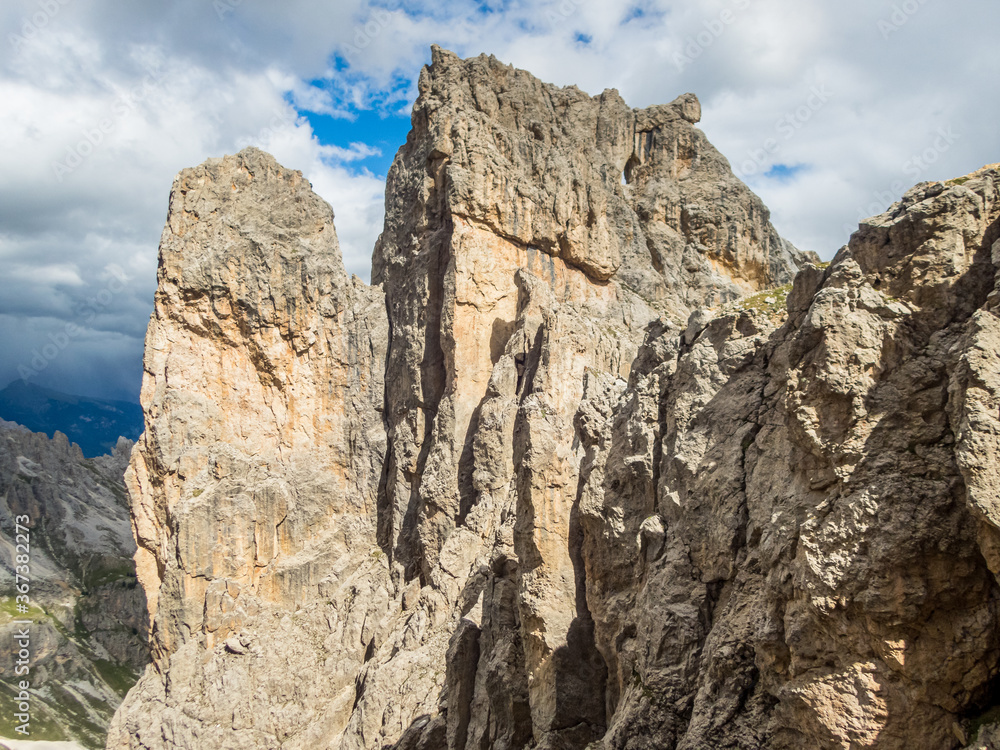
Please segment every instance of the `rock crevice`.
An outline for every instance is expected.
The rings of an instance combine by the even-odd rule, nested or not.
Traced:
[[[155,663],[118,712],[108,748],[576,749],[705,748],[951,748],[965,742],[971,716],[988,708],[1000,660],[996,472],[998,249],[997,170],[988,169],[955,184],[923,183],[885,214],[865,222],[827,268],[778,237],[766,210],[696,127],[701,107],[689,93],[666,105],[633,111],[614,90],[595,96],[549,85],[485,55],[465,61],[437,47],[421,76],[409,134],[388,175],[385,226],[373,254],[373,287],[346,278],[329,209],[300,177],[254,149],[180,174],[161,246],[160,286],[148,335],[143,399],[148,427],[133,456],[130,478],[141,579],[152,602]]]

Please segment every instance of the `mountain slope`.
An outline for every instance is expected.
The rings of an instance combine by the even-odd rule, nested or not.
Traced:
[[[31,640],[31,739],[75,740],[87,748],[103,747],[110,717],[148,661],[146,598],[136,582],[132,557],[134,550],[123,479],[132,443],[122,437],[113,454],[89,460],[59,432],[54,439],[0,419],[0,668],[2,693],[8,705],[13,703],[15,657],[11,651],[16,619],[25,619],[15,611],[15,555],[24,552],[16,549],[14,519],[25,514],[29,519],[29,560]],[[25,739],[15,732],[10,711],[6,711],[0,723],[1,737]]]
[[[952,182],[919,184],[885,214],[869,219],[826,267],[780,240],[760,203],[695,127],[700,107],[690,94],[662,106],[632,111],[613,90],[596,97],[549,85],[486,56],[463,61],[438,47],[421,75],[412,131],[389,173],[385,228],[374,252],[374,288],[346,278],[329,210],[297,173],[254,148],[183,171],[175,181],[161,247],[156,309],[147,336],[143,396],[147,427],[128,471],[140,581],[151,603],[153,663],[114,716],[107,747],[135,750],[335,747],[344,750],[642,750],[856,748],[939,750],[963,745],[993,708],[1000,661],[999,427],[1000,171],[991,168]]]

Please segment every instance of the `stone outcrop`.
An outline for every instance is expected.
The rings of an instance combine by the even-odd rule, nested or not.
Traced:
[[[391,331],[386,383],[386,421],[390,441],[380,508],[381,541],[391,556],[397,585],[419,586],[431,641],[450,637],[450,648],[468,662],[463,672],[445,680],[448,743],[457,747],[521,747],[527,739],[551,746],[599,738],[604,730],[604,662],[594,647],[580,540],[579,494],[589,470],[575,425],[584,396],[623,385],[649,328],[685,321],[693,307],[714,304],[790,280],[804,256],[779,238],[758,198],[733,176],[726,163],[695,127],[701,108],[691,94],[664,106],[634,112],[613,90],[593,98],[574,88],[558,89],[486,56],[465,61],[435,47],[432,65],[422,72],[411,132],[388,176],[386,226],[373,255],[373,281],[385,288]],[[483,622],[461,624],[470,609],[482,612]]]
[[[30,620],[31,737],[37,740],[72,740],[87,748],[103,747],[106,728],[119,704],[149,660],[146,627],[147,618],[144,591],[137,584],[132,556],[135,550],[123,477],[133,443],[122,437],[111,454],[86,459],[79,446],[57,431],[53,439],[0,419],[0,588],[4,605],[0,615],[0,694],[12,706],[18,682],[15,635],[21,628],[13,620]],[[23,573],[28,567],[29,610],[20,614],[16,609],[15,572]],[[19,516],[29,517],[27,565],[23,566],[25,547],[18,549],[14,519]],[[5,725],[13,735],[12,712],[9,708]]]
[[[967,719],[990,705],[998,662],[998,591],[990,556],[995,528],[986,510],[996,405],[991,395],[993,347],[989,337],[1000,214],[995,169],[959,185],[920,185],[886,213],[865,222],[828,268],[809,267],[798,275],[787,300],[787,319],[776,329],[767,310],[738,310],[661,346],[664,353],[637,370],[623,398],[594,405],[616,415],[593,438],[605,474],[586,488],[581,503],[589,584],[587,595],[599,648],[609,666],[607,698],[610,723],[603,747],[956,748],[965,737]]]
[[[385,226],[373,257],[373,288],[345,276],[329,210],[301,178],[253,148],[179,175],[161,245],[160,284],[147,340],[143,403],[148,421],[129,473],[140,576],[151,603],[154,662],[115,717],[108,748],[342,748],[346,750],[741,748],[950,748],[970,742],[991,697],[1000,659],[997,464],[996,273],[1000,263],[996,169],[916,188],[886,214],[867,221],[826,268],[777,237],[765,209],[694,126],[701,112],[692,94],[647,110],[631,110],[613,90],[596,97],[552,86],[485,56],[465,61],[437,48],[420,79],[411,132],[388,176]]]
[[[371,646],[373,630],[389,609],[389,568],[375,541],[376,497],[386,441],[382,426],[383,376],[387,330],[383,293],[345,274],[329,206],[315,195],[300,173],[282,168],[268,155],[251,148],[237,156],[212,160],[180,174],[172,187],[168,220],[161,241],[158,291],[147,336],[142,401],[148,421],[126,477],[132,498],[138,576],[149,596],[154,660],[111,726],[109,747],[247,748],[262,747],[319,747],[337,733],[352,710],[356,677]]]

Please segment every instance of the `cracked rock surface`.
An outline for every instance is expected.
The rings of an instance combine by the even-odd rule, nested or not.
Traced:
[[[991,705],[1000,649],[997,363],[998,171],[987,169],[951,184],[925,183],[861,228],[827,268],[778,238],[765,209],[694,126],[701,110],[692,94],[647,110],[631,110],[613,90],[596,97],[549,85],[485,56],[464,61],[437,47],[420,79],[411,132],[388,176],[385,227],[374,252],[372,287],[344,274],[329,209],[295,173],[254,148],[180,173],[161,245],[160,283],[147,340],[143,403],[148,424],[129,473],[139,573],[151,604],[154,663],[117,713],[108,748],[344,748],[350,750],[756,748],[953,748],[972,741],[976,721]],[[736,300],[784,284],[791,290],[755,304]]]

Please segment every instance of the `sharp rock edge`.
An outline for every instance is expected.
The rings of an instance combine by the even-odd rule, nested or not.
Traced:
[[[1000,651],[1000,514],[997,495],[1000,314],[997,169],[916,187],[886,213],[867,221],[827,268],[778,237],[763,206],[695,127],[701,108],[692,94],[646,110],[631,110],[613,90],[596,97],[548,85],[489,56],[464,61],[438,47],[421,75],[412,129],[388,176],[385,227],[374,251],[372,288],[345,275],[329,210],[301,177],[254,148],[182,172],[174,183],[145,358],[146,429],[128,470],[139,575],[150,601],[154,662],[115,716],[108,748],[342,748],[346,750],[744,748],[953,748],[971,740],[976,717],[991,706]]]

